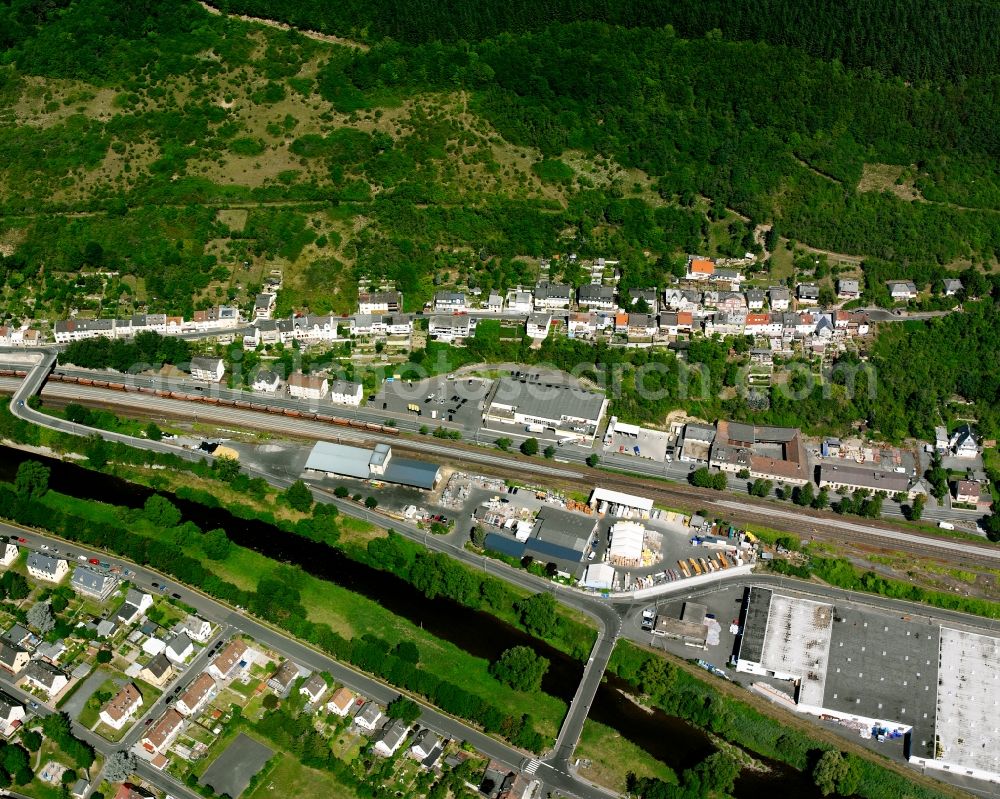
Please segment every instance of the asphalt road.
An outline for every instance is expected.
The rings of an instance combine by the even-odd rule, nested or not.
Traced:
[[[577,779],[570,773],[569,764],[589,709],[616,640],[622,629],[622,612],[627,609],[572,590],[469,552],[462,547],[433,537],[411,525],[394,521],[390,525],[399,532],[471,565],[485,570],[532,591],[549,590],[563,603],[585,613],[598,623],[599,636],[553,751],[540,763],[532,764],[546,784],[570,796],[600,795],[604,792]],[[34,423],[79,435],[94,434],[93,430],[39,413],[26,406],[26,399],[41,388],[56,356],[49,354],[39,367],[33,370],[18,388],[12,407],[15,414]],[[486,754],[513,767],[511,748],[426,708],[426,725],[452,737],[463,737]],[[328,663],[325,668],[337,676],[345,667],[272,630],[232,613],[226,621],[281,652],[279,645],[270,643],[274,636],[288,648],[300,650],[298,654],[284,653],[310,666],[310,660],[319,657]],[[356,504],[339,500],[321,489],[313,489],[318,500],[336,504],[345,512],[384,527],[387,523],[386,518]],[[155,450],[182,453],[189,458],[193,453],[170,445],[97,430],[105,438]],[[914,539],[925,545],[928,538],[895,532],[891,537],[899,541]],[[215,406],[202,406],[205,411],[223,411],[231,424],[238,409],[220,409]],[[446,726],[435,726],[435,716],[469,734],[452,733]],[[683,593],[683,586],[666,584],[663,594]],[[287,485],[291,480],[262,474],[275,485]],[[954,541],[941,541],[942,548],[953,549],[964,545]],[[281,423],[316,424],[310,421],[280,418]],[[172,402],[145,395],[144,404],[152,405],[153,401]],[[515,460],[518,466],[529,468],[536,465]],[[380,696],[374,688],[368,694],[377,700]],[[884,535],[887,531],[877,528],[866,528]],[[348,669],[355,679],[366,677]],[[498,455],[490,453],[489,460],[495,462]],[[491,753],[500,746],[500,757]],[[72,386],[77,392],[87,387]],[[480,736],[482,747],[473,736]],[[380,691],[393,690],[383,685]],[[782,510],[785,515],[796,515]]]

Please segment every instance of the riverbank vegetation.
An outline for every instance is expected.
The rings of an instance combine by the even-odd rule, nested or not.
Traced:
[[[131,509],[70,497],[50,490],[39,498],[17,493],[10,483],[0,485],[0,515],[117,554],[143,565],[149,565],[232,605],[240,605],[253,614],[339,659],[423,697],[447,712],[469,720],[529,750],[539,751],[553,739],[566,708],[564,703],[536,690],[527,693],[510,689],[490,675],[488,661],[474,657],[399,618],[376,603],[234,544],[220,548],[191,521],[181,521],[181,513],[163,498],[152,496],[143,509]],[[399,646],[405,641],[415,642],[421,658],[416,664]],[[315,621],[310,615],[321,608],[328,621]]]
[[[671,768],[653,757],[644,750],[623,737],[618,731],[589,719],[585,723],[575,754],[581,761],[580,771],[585,777],[618,792],[624,792],[628,784],[628,774],[640,779],[653,778],[668,784],[675,784],[678,778]]]

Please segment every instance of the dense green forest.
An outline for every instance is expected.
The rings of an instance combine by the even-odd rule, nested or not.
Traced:
[[[714,40],[683,40],[664,30],[628,29],[581,23],[518,36],[506,34],[471,46],[383,44],[355,57],[346,70],[354,86],[366,92],[381,86],[445,89],[457,80],[479,90],[477,107],[514,143],[529,144],[552,156],[571,148],[609,154],[658,178],[659,194],[684,206],[703,194],[719,205],[734,207],[754,220],[776,220],[783,234],[825,249],[911,261],[947,262],[968,255],[994,256],[1000,249],[1000,226],[993,211],[968,212],[943,204],[901,202],[885,193],[857,191],[865,163],[901,164],[988,161],[1000,154],[1000,80],[991,78],[945,87],[911,86],[870,73],[857,74],[790,49]],[[996,208],[1000,194],[994,169],[982,172],[975,195],[958,185],[944,170],[921,178],[943,198],[961,205]]]
[[[865,301],[890,305],[883,281],[903,277],[931,287],[959,266],[971,295],[988,295],[1000,249],[1000,96],[993,4],[853,0],[842,5],[755,0],[741,3],[553,2],[530,8],[525,3],[268,3],[234,0],[226,7],[364,39],[371,49],[340,46],[208,13],[192,2],[145,0],[120,9],[112,0],[0,1],[0,275],[4,320],[86,313],[120,316],[145,309],[187,314],[217,302],[248,302],[273,266],[286,271],[277,311],[350,312],[362,277],[393,280],[416,310],[441,286],[502,290],[534,281],[536,259],[567,251],[620,259],[621,287],[665,285],[689,251],[738,256],[759,248],[754,226],[773,222],[770,250],[797,243],[863,258]],[[739,377],[723,343],[698,342],[680,360],[673,354],[615,353],[561,341],[534,351],[486,326],[469,348],[448,356],[613,364],[624,368],[615,408],[623,418],[648,421],[683,403],[696,412],[838,430],[859,419],[888,436],[927,435],[957,394],[975,403],[985,430],[996,431],[996,311],[987,303],[944,321],[883,332],[874,352],[879,398],[848,386],[854,355],[841,357],[841,370],[801,398],[731,396]],[[565,260],[552,276],[577,284],[587,278]],[[684,374],[684,361],[709,368],[707,381]],[[661,391],[657,400],[642,399],[636,379]],[[427,363],[438,353],[434,345],[413,359]]]
[[[849,67],[867,67],[913,79],[953,78],[993,73],[1000,58],[1000,6],[987,0],[850,0],[841,3],[828,0],[740,0],[731,3],[720,0],[551,0],[541,3],[518,0],[427,0],[420,2],[387,0],[329,3],[322,0],[223,0],[219,6],[231,11],[284,20],[296,26],[376,41],[384,37],[411,43],[434,41],[476,41],[503,33],[524,33],[559,23],[598,21],[629,27],[660,27],[671,24],[683,37],[698,38],[716,29],[728,39],[758,41],[794,47],[826,60],[837,60]]]
[[[969,43],[998,35],[985,6],[883,3],[818,8],[746,3],[723,14],[719,4],[619,4],[479,5],[326,4],[292,3],[260,10],[325,30],[359,29],[376,44],[368,51],[351,50],[210,15],[191,2],[144,1],[117,15],[110,0],[69,0],[45,5],[11,0],[0,4],[0,41],[5,47],[0,75],[0,147],[9,156],[2,167],[0,219],[18,243],[7,271],[26,282],[41,262],[61,271],[103,266],[142,278],[147,293],[177,313],[208,303],[203,294],[226,282],[233,262],[248,258],[311,260],[292,297],[323,310],[349,310],[350,296],[329,300],[342,272],[393,278],[414,301],[430,296],[432,273],[481,280],[484,289],[531,278],[510,265],[515,255],[543,256],[571,246],[582,254],[619,256],[627,285],[662,282],[672,255],[714,247],[718,254],[742,254],[756,223],[775,222],[779,235],[830,251],[867,256],[882,277],[937,278],[944,264],[994,262],[1000,249],[1000,78],[990,73],[990,42]],[[877,69],[850,70],[865,59],[822,60],[788,36],[801,17],[837,40],[864,50],[878,37],[898,36],[908,57],[937,64],[961,81],[906,83]],[[233,204],[251,207],[248,221],[237,233],[220,222],[213,209]],[[433,21],[440,12],[460,27],[466,17],[482,26],[459,41],[425,42],[430,33],[450,41],[450,26]],[[866,179],[868,167],[881,165],[919,196],[914,202],[896,196],[892,179]],[[619,165],[640,170],[649,183],[599,179],[597,167],[615,173]],[[771,32],[762,43],[746,19],[768,19]],[[82,79],[91,89],[36,83],[37,79]],[[706,25],[736,31],[733,38],[697,37]],[[729,207],[746,216],[718,234]],[[463,248],[479,257],[449,261],[444,252]],[[48,293],[61,296],[51,271],[44,278]],[[865,25],[869,18],[898,20],[899,25]],[[527,175],[504,161],[523,157]],[[221,253],[206,244],[229,238]],[[982,57],[981,66],[953,63]]]

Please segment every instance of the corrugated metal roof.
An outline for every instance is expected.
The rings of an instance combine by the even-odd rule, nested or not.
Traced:
[[[525,544],[513,538],[492,533],[488,533],[484,541],[486,549],[490,550],[513,557],[519,558],[523,556],[525,549]]]
[[[425,489],[433,488],[437,480],[440,468],[438,465],[416,460],[394,457],[389,462],[381,479],[388,482]]]
[[[368,479],[370,475],[370,469],[371,451],[362,448],[320,441],[315,444],[305,464],[305,468],[318,471],[328,472],[361,479]]]

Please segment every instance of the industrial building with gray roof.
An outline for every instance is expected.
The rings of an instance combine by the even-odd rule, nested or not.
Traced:
[[[440,466],[423,461],[394,456],[388,444],[380,444],[370,449],[320,441],[315,444],[304,466],[304,470],[365,480],[374,480],[428,490],[434,489],[440,477]]]
[[[875,732],[904,740],[904,755],[915,765],[1000,783],[1000,638],[967,629],[944,627],[933,618],[900,614],[846,601],[828,603],[754,587],[746,590],[734,655],[737,671],[755,675],[789,693],[798,710],[850,725],[865,737]],[[781,682],[791,682],[793,689],[779,687]]]
[[[573,387],[506,375],[495,382],[485,402],[484,423],[497,422],[508,424],[540,425],[593,437],[607,408],[608,400],[604,394]]]
[[[490,532],[486,537],[485,544],[488,549],[516,558],[528,556],[539,562],[555,564],[559,570],[571,574],[578,575],[589,543],[597,528],[597,518],[552,507],[546,506],[539,509],[530,535],[524,543],[510,536]]]

